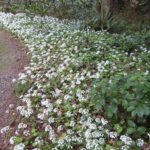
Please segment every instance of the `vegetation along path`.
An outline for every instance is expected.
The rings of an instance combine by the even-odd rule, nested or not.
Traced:
[[[0,128],[7,126],[9,126],[13,129],[14,128],[16,119],[15,114],[13,108],[15,108],[16,103],[16,99],[14,91],[14,85],[12,81],[16,78],[18,73],[22,71],[24,67],[27,63],[28,61],[26,55],[26,49],[21,42],[20,42],[11,36],[11,35],[4,31],[0,30]],[[5,137],[1,137],[2,135],[0,134],[0,149],[4,149],[6,148],[5,145],[7,145],[7,142],[4,142],[3,139]]]
[[[18,113],[18,120],[7,117],[2,117],[0,132],[9,139],[9,143],[8,147],[1,146],[3,150],[148,150],[150,141],[150,125],[149,121],[150,115],[150,62],[150,50],[145,38],[146,32],[134,34],[113,34],[103,31],[83,30],[81,21],[60,20],[49,16],[40,16],[38,15],[32,16],[22,13],[13,14],[0,12],[0,27],[10,32],[14,35],[23,40],[28,49],[28,53],[30,61],[27,67],[23,67],[28,63],[27,57],[24,61],[25,55],[25,50],[22,54],[20,44],[19,47],[8,38],[4,37],[1,43],[8,48],[3,48],[3,63],[2,68],[4,76],[9,75],[12,77],[6,82],[11,83],[14,78],[16,79],[16,94],[18,98],[16,109]],[[2,87],[5,92],[10,95],[1,94],[7,99],[2,101],[7,103],[2,108],[1,112],[8,112],[8,99],[10,104],[16,101],[11,99],[14,90],[10,90],[12,84],[6,88]],[[4,54],[10,55],[8,59],[4,60]],[[20,68],[15,68],[16,64]],[[5,118],[9,120],[4,122]]]

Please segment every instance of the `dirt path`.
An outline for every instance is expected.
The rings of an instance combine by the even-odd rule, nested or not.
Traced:
[[[24,44],[14,38],[8,33],[4,31],[0,30],[0,129],[5,126],[10,125],[12,129],[12,131],[15,127],[15,123],[16,119],[15,110],[16,102],[17,98],[15,97],[14,88],[14,84],[12,83],[12,79],[16,78],[18,73],[22,71],[23,71],[23,69],[27,64],[28,63],[27,56],[26,54],[27,50],[23,45]],[[4,141],[4,134],[3,137],[0,133],[0,150],[7,150],[7,141]],[[10,105],[10,109],[9,107]]]

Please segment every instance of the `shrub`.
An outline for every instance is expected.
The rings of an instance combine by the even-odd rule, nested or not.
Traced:
[[[103,79],[100,81],[96,81],[90,93],[91,100],[95,107],[101,111],[103,111],[106,117],[111,118],[113,123],[115,124],[119,122],[123,128],[121,129],[124,131],[128,134],[132,134],[137,133],[133,136],[142,135],[143,135],[148,127],[148,120],[150,116],[150,77],[141,73],[133,73],[125,76],[121,75],[117,75],[109,79]]]

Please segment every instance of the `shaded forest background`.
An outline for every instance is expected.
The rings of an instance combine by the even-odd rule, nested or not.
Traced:
[[[93,0],[58,0],[6,0],[8,1],[1,0],[0,2],[2,7],[0,8],[4,11],[7,12],[11,12],[15,13],[20,12],[24,12],[32,14],[50,15],[62,19],[75,19],[82,20],[84,23],[85,28],[87,26],[95,30],[106,29],[111,32],[119,33],[122,32],[133,32],[145,29],[149,28],[148,27],[149,22],[150,18],[150,1],[148,0]]]

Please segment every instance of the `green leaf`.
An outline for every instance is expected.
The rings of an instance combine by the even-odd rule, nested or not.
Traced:
[[[136,129],[132,127],[131,127],[127,129],[127,134],[132,134],[136,132]]]
[[[141,135],[145,134],[146,130],[146,128],[144,127],[138,127],[137,130],[140,135]]]
[[[128,126],[131,127],[136,127],[136,125],[132,120],[128,120]]]
[[[133,116],[131,117],[135,117],[136,115],[136,110],[132,111],[131,115]]]
[[[143,104],[143,108],[145,113],[144,113],[147,117],[150,113],[150,108],[148,106],[144,105]]]
[[[127,109],[128,112],[130,112],[136,108],[133,106],[129,106]]]
[[[17,144],[21,143],[22,142],[22,138],[20,137],[16,137],[15,142]]]
[[[122,103],[125,109],[126,108],[128,107],[128,101],[126,100],[122,100],[123,102]]]
[[[144,114],[144,110],[142,106],[138,106],[136,109],[136,114],[140,117],[142,117]]]
[[[115,124],[115,126],[114,127],[117,133],[121,133],[123,129],[119,124]]]
[[[118,109],[117,105],[113,104],[112,104],[108,106],[108,117],[112,117],[113,115],[117,113],[117,109]]]
[[[112,150],[113,148],[111,145],[107,144],[106,146],[106,150]]]

